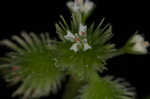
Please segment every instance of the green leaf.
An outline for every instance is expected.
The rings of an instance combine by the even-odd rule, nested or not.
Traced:
[[[59,25],[60,24],[55,24],[56,30],[57,35],[58,34],[60,39],[63,41],[65,41],[64,36],[66,33]]]
[[[69,26],[62,15],[60,17],[63,22],[63,23],[65,26],[64,30],[65,28],[68,29],[69,29]]]
[[[25,49],[26,49],[26,51],[30,52],[31,51],[29,46],[28,46],[26,42],[19,37],[17,36],[13,36],[12,39],[16,41],[18,43]]]
[[[20,48],[14,43],[9,40],[4,40],[0,42],[1,45],[5,45],[6,46],[19,53],[19,54],[23,54],[24,52],[25,51]]]
[[[115,81],[113,77],[109,77],[101,78],[97,75],[94,75],[90,74],[92,75],[91,78],[86,86],[83,87],[80,91],[81,95],[77,97],[79,97],[79,99],[133,99],[135,95],[135,94],[132,90],[134,89],[132,88],[131,88],[129,84],[125,82],[121,79],[116,79]]]
[[[72,15],[71,28],[72,26],[71,31],[73,33],[78,33],[78,30],[81,23],[81,15],[77,13],[73,13]]]
[[[30,50],[31,48],[32,50],[36,48],[35,47],[33,41],[34,40],[30,37],[31,36],[26,33],[26,32],[22,32],[21,35],[24,39],[26,41],[24,42],[28,42],[26,43],[30,46]]]
[[[16,52],[13,51],[3,58],[2,57],[3,61],[0,68],[1,72],[2,70],[6,72],[2,73],[7,81],[9,81],[10,84],[15,84],[19,82],[20,81],[22,82],[19,88],[14,92],[13,96],[19,95],[23,95],[23,99],[29,98],[38,98],[42,96],[46,96],[50,94],[48,93],[51,92],[56,93],[61,84],[61,81],[64,77],[64,72],[60,71],[59,68],[56,67],[55,62],[54,60],[56,56],[55,54],[55,50],[52,49],[50,45],[49,47],[50,40],[51,41],[48,34],[41,34],[39,37],[33,33],[29,34],[25,33],[20,34],[23,36],[24,40],[17,36],[13,36],[13,39],[21,46],[19,46],[18,46],[14,43],[8,40],[3,41],[3,44],[5,44],[10,47],[18,51]],[[24,50],[22,54],[20,56],[20,52],[22,52],[22,50]],[[21,47],[23,47],[23,49],[19,48]],[[16,67],[13,69],[14,65]]]

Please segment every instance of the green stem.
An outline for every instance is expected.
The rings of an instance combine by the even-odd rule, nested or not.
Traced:
[[[121,55],[126,54],[125,51],[125,49],[123,48],[121,48],[112,53],[112,57],[110,58],[116,57]]]
[[[66,87],[65,92],[63,95],[63,98],[61,99],[72,99],[76,97],[78,93],[78,91],[82,86],[84,83],[80,81],[79,81],[76,79],[72,77],[71,78],[70,76],[69,81]]]

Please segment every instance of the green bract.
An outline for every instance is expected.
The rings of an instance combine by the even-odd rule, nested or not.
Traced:
[[[3,64],[5,79],[11,83],[16,83],[20,81],[22,82],[22,83],[15,93],[14,92],[13,96],[17,95],[24,94],[24,97],[22,98],[26,99],[28,97],[38,97],[48,95],[50,91],[55,92],[57,91],[57,87],[61,86],[60,85],[60,82],[62,79],[64,75],[63,73],[59,71],[60,70],[55,67],[55,62],[53,59],[53,58],[55,55],[55,53],[51,44],[52,41],[49,39],[49,35],[47,34],[42,34],[40,35],[42,36],[38,37],[33,33],[30,34],[30,35],[26,33],[22,33],[22,37],[24,38],[21,38],[17,36],[13,36],[12,39],[16,41],[19,46],[12,42],[13,41],[5,40],[4,40],[0,43],[4,45],[5,45],[14,50],[13,52],[8,53],[8,54],[4,59],[6,60],[7,58],[7,63],[5,60],[5,64]]]
[[[110,76],[102,78],[98,77],[98,75],[92,75],[91,78],[86,86],[80,90],[81,95],[78,97],[76,98],[83,99],[127,99],[134,98],[134,94],[133,90],[128,83],[126,83],[121,79],[116,79],[115,81],[113,77],[108,77]]]

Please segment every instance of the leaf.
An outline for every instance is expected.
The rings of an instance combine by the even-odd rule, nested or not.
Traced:
[[[25,41],[23,41],[20,37],[16,36],[13,36],[12,39],[16,41],[18,43],[25,49],[26,49],[26,51],[30,52],[31,51],[29,46],[27,45]]]
[[[114,78],[109,76],[110,77],[101,78],[97,75],[93,74],[95,75],[90,74],[92,75],[91,78],[86,86],[83,87],[80,91],[81,95],[77,97],[79,97],[79,99],[133,99],[135,95],[134,91],[133,90],[128,83],[124,82],[124,80],[120,79],[118,79],[114,80]]]
[[[26,32],[22,32],[21,35],[24,39],[26,41],[24,42],[28,42],[27,43],[30,47],[30,49],[35,50],[35,46],[33,42],[33,40]]]
[[[69,29],[69,26],[62,15],[59,17],[62,19],[63,23],[64,24],[66,29]]]
[[[21,81],[22,82],[19,87],[14,93],[13,96],[19,95],[23,95],[23,99],[30,98],[38,98],[42,96],[46,96],[49,95],[50,92],[54,93],[58,92],[57,91],[60,87],[61,82],[64,77],[64,72],[60,71],[55,65],[55,61],[54,60],[56,56],[55,53],[56,53],[54,49],[50,48],[49,43],[53,42],[52,41],[49,37],[49,34],[43,34],[43,33],[39,36],[38,36],[33,33],[28,34],[24,32],[24,33],[21,34],[24,39],[24,40],[17,36],[13,36],[12,39],[14,39],[19,45],[19,46],[12,42],[8,40],[4,40],[2,43],[17,51],[16,52],[12,51],[9,53],[3,58],[2,57],[3,61],[0,65],[0,69],[1,71],[5,71],[4,73],[2,72],[3,75],[7,81],[9,81],[10,84],[15,84]],[[12,68],[13,66],[17,66],[18,68],[17,70],[13,70],[12,72]],[[23,52],[24,53],[20,55],[21,52]],[[20,48],[23,47],[23,49]],[[16,79],[19,78],[19,80]]]
[[[23,54],[25,52],[15,44],[9,40],[4,40],[0,42],[1,45],[5,45],[6,46],[19,53],[19,54]]]
[[[56,33],[60,36],[58,37],[63,41],[65,41],[64,36],[66,32],[57,24],[55,24],[56,29]]]

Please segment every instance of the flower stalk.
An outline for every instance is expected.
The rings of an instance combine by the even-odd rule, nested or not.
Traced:
[[[77,81],[79,80],[75,78],[71,76],[70,76],[69,80],[65,89],[62,99],[72,99],[78,95],[79,91],[79,90],[84,84],[84,82],[82,81]]]

